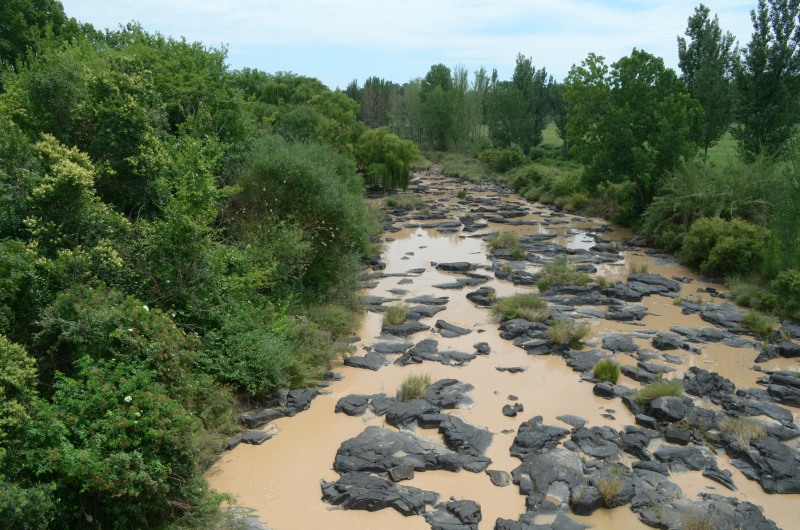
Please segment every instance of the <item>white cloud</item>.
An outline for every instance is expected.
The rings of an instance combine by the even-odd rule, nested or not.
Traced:
[[[265,54],[277,46],[303,47],[311,50],[307,64],[298,64],[294,71],[314,76],[313,49],[327,50],[338,47],[395,54],[410,53],[449,58],[451,65],[460,62],[470,67],[480,64],[502,70],[513,64],[518,51],[533,58],[536,66],[544,66],[560,77],[591,50],[613,61],[637,47],[663,57],[669,66],[677,65],[676,37],[683,32],[698,0],[654,1],[616,0],[299,0],[293,2],[270,0],[142,0],[135,2],[110,2],[106,0],[64,0],[66,14],[101,27],[113,27],[133,19],[139,20],[147,30],[204,42],[208,45],[228,44],[231,54],[253,56],[261,49]],[[718,11],[723,29],[733,32],[742,43],[748,42],[751,29],[748,11],[756,6],[756,0],[717,0],[718,5],[707,2],[713,14]],[[402,72],[392,79],[400,81],[426,73],[421,71],[410,74]],[[365,77],[372,74],[358,72],[358,65],[353,65],[354,71],[344,78]],[[269,70],[269,65],[247,65]]]

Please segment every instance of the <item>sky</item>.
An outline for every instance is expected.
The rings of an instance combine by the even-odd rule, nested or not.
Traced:
[[[283,71],[317,78],[331,88],[345,88],[354,78],[361,84],[372,75],[401,84],[425,75],[433,64],[462,65],[471,73],[483,65],[490,73],[495,67],[501,80],[510,79],[518,53],[531,58],[535,67],[544,68],[558,80],[563,80],[572,65],[580,63],[591,52],[604,56],[609,64],[638,48],[663,58],[667,66],[678,70],[677,36],[683,35],[698,0],[177,0],[62,0],[66,14],[101,29],[113,29],[130,21],[139,21],[145,30],[214,47],[226,46],[228,64],[232,69],[255,68],[269,73]],[[721,28],[734,34],[742,47],[748,43],[753,30],[749,12],[757,6],[757,0],[705,0],[712,13],[718,15]]]

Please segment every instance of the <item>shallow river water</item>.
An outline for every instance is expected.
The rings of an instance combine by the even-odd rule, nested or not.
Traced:
[[[386,266],[383,277],[366,294],[402,300],[421,295],[449,296],[445,311],[420,321],[432,327],[438,319],[472,330],[467,336],[448,339],[433,331],[414,334],[413,342],[432,337],[439,342],[439,350],[473,351],[475,342],[488,342],[492,351],[459,368],[431,362],[407,366],[388,365],[376,371],[347,367],[337,360],[332,369],[343,376],[312,402],[310,409],[294,417],[275,420],[270,428],[280,431],[261,446],[241,445],[226,453],[205,475],[214,490],[233,493],[239,505],[252,508],[262,521],[275,530],[316,529],[342,530],[393,529],[430,529],[422,516],[405,517],[390,508],[374,512],[346,511],[321,501],[320,482],[339,479],[332,467],[340,443],[361,433],[369,425],[387,426],[383,417],[353,417],[333,412],[338,399],[351,394],[394,394],[408,374],[430,374],[432,380],[454,378],[473,385],[473,407],[451,411],[472,425],[488,428],[495,436],[486,454],[492,461],[489,469],[511,471],[521,463],[508,452],[520,423],[539,414],[545,423],[570,428],[556,418],[567,413],[584,417],[588,426],[607,425],[618,430],[635,423],[633,416],[619,400],[605,400],[593,395],[591,383],[584,381],[557,355],[532,356],[499,336],[497,319],[465,298],[474,287],[457,290],[432,287],[455,280],[452,274],[437,271],[432,263],[466,261],[488,268],[477,272],[491,275],[491,262],[481,234],[510,230],[519,236],[541,233],[558,234],[554,242],[570,248],[590,248],[598,239],[622,246],[632,235],[620,229],[608,230],[604,221],[566,215],[567,224],[530,224],[514,226],[489,222],[477,232],[444,234],[405,219],[402,230],[386,234],[382,260]],[[485,473],[426,471],[401,484],[438,492],[442,498],[469,499],[481,505],[481,529],[492,529],[497,518],[515,519],[525,512],[525,498],[516,486],[496,487]],[[785,530],[800,527],[800,495],[769,495],[730,464],[724,452],[716,455],[719,468],[731,470],[738,491],[732,492],[692,471],[669,476],[690,498],[706,491],[747,500],[764,508],[765,515]],[[679,376],[692,365],[719,373],[740,388],[755,387],[760,373],[752,369],[756,350],[704,343],[699,355],[681,350],[672,352],[685,360],[670,377]],[[696,328],[708,326],[698,315],[684,315],[670,297],[648,296],[643,301],[649,312],[638,325],[588,317],[592,332],[584,349],[599,348],[600,338],[607,333],[665,329],[674,324]],[[610,282],[627,277],[630,265],[646,264],[649,272],[665,276],[686,278],[681,296],[697,296],[698,288],[711,287],[724,292],[723,286],[703,282],[689,270],[639,249],[623,251],[619,262],[598,266],[598,274]],[[448,209],[453,219],[469,214],[479,220],[482,214],[474,210],[476,203],[456,198],[458,190],[466,189],[471,197],[496,196],[498,192],[424,173],[413,182],[427,186],[423,196],[426,203]],[[648,529],[626,505],[612,510],[599,509],[590,517],[570,516],[599,529]],[[357,356],[381,334],[382,313],[367,312],[355,345]],[[521,221],[549,220],[553,211],[510,194],[503,199],[530,211]],[[493,278],[487,285],[496,288],[498,297],[537,290]],[[762,369],[798,369],[796,360],[780,359],[762,364]],[[500,413],[503,405],[520,402],[526,410],[514,419]],[[498,371],[496,367],[524,367],[526,371],[514,374]],[[421,434],[440,440],[437,429],[416,429]],[[619,383],[636,389],[640,384],[623,376]],[[618,353],[618,362],[636,365],[636,360]],[[394,275],[421,268],[426,272],[408,277]],[[650,347],[649,340],[635,339],[642,348]],[[537,266],[528,262],[526,269],[535,273]],[[539,523],[552,522],[544,516]]]

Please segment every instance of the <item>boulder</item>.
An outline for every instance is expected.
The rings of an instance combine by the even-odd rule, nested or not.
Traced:
[[[388,410],[386,414],[386,422],[391,425],[401,429],[405,429],[416,426],[420,416],[427,414],[439,414],[440,408],[423,399],[413,399],[408,401],[394,403]]]
[[[478,523],[482,520],[482,516],[480,506],[472,500],[452,500],[445,503],[441,503],[436,506],[434,510],[424,513],[425,520],[430,525],[432,530],[478,530]]]
[[[385,355],[371,351],[362,357],[356,356],[348,356],[344,357],[344,365],[348,366],[376,371],[389,363],[389,361]]]
[[[491,432],[484,428],[482,429],[469,424],[456,416],[444,415],[439,424],[439,431],[442,435],[446,446],[460,454],[465,454],[473,456],[480,456],[484,455],[486,450],[491,444],[493,436]]]
[[[707,449],[697,446],[680,446],[664,445],[657,448],[653,453],[656,459],[661,462],[667,464],[672,472],[682,472],[688,470],[692,470],[701,471],[712,467],[716,467],[716,459]]]
[[[400,486],[383,478],[368,474],[368,473],[345,473],[335,482],[322,482],[322,499],[330,504],[339,505],[346,509],[374,511],[386,508],[393,508],[405,516],[425,514],[426,506],[435,504],[438,499],[438,494],[412,487]]]
[[[452,409],[462,407],[467,407],[473,404],[473,399],[469,396],[469,392],[474,388],[471,384],[463,383],[454,379],[442,379],[432,384],[425,393],[425,400],[434,405],[443,409]]]
[[[603,347],[615,353],[629,353],[638,351],[638,347],[634,344],[632,335],[614,333],[603,336]]]
[[[556,426],[544,425],[542,416],[537,416],[532,419],[521,424],[510,449],[511,455],[519,458],[524,461],[535,455],[539,455],[552,451],[560,442],[564,438],[569,434],[569,430]]]
[[[650,414],[659,421],[666,422],[676,422],[682,420],[686,415],[686,407],[682,399],[674,396],[663,396],[655,399],[649,404]]]
[[[715,404],[719,404],[724,397],[734,393],[735,387],[731,381],[715,373],[707,371],[697,367],[690,367],[688,371],[684,374],[683,382],[684,390],[689,394],[708,399]]]

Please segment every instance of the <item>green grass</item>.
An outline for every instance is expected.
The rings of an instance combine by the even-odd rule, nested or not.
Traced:
[[[459,190],[457,193],[457,198],[461,199],[465,199],[466,198],[468,194],[466,190]]]
[[[624,483],[624,479],[622,476],[609,472],[595,476],[593,480],[594,485],[598,490],[607,506],[611,504],[612,499],[621,492]]]
[[[386,198],[386,206],[393,208],[414,208],[424,203],[423,199],[415,194],[409,193],[397,193]]]
[[[637,402],[643,404],[649,403],[660,397],[666,396],[683,397],[684,394],[681,379],[658,379],[645,386],[633,393],[632,398]]]
[[[718,143],[710,148],[708,154],[708,159],[710,163],[718,164],[723,164],[730,160],[738,155],[737,150],[737,143],[729,131],[722,137]]]
[[[715,513],[707,512],[703,513],[695,511],[691,511],[681,515],[681,526],[682,530],[719,530],[719,522],[718,517]]]
[[[500,299],[496,301],[492,307],[492,312],[504,321],[513,319],[520,318],[533,322],[544,322],[549,318],[550,314],[546,302],[534,294],[517,294],[510,297]]]
[[[756,311],[749,311],[742,320],[742,327],[760,337],[764,341],[766,341],[776,325],[776,319]]]
[[[615,361],[611,359],[602,359],[596,363],[593,369],[593,376],[601,381],[609,382],[613,384],[617,383],[620,373],[620,365]]]
[[[492,173],[478,160],[472,157],[466,155],[453,153],[446,153],[442,159],[442,174],[449,177],[457,178],[471,182],[476,182],[492,178]]]
[[[547,146],[561,148],[563,142],[557,135],[555,124],[551,120],[542,132],[543,140],[541,146]]]
[[[359,318],[355,312],[342,305],[334,304],[325,304],[327,305],[313,306],[305,311],[307,317],[324,331],[329,333],[334,340],[339,340],[355,332],[359,323]]]
[[[636,274],[641,273],[647,273],[649,269],[649,266],[647,262],[641,262],[637,263],[630,263],[628,266],[628,275]]]
[[[405,378],[397,392],[397,398],[401,401],[406,401],[414,399],[422,399],[424,396],[427,390],[432,384],[431,377],[429,374],[412,374]]]
[[[751,418],[743,417],[734,417],[728,416],[720,422],[720,431],[732,435],[741,449],[746,450],[749,446],[751,441],[761,438],[767,435],[766,429],[762,423]]]
[[[398,305],[389,306],[384,314],[383,321],[383,327],[397,325],[404,323],[407,317],[408,307],[406,304],[396,304]]]
[[[540,292],[544,292],[554,285],[577,285],[581,286],[589,284],[590,278],[586,273],[578,272],[565,256],[560,256],[551,262],[545,265],[537,283]]]
[[[586,322],[577,322],[573,320],[568,320],[560,319],[555,321],[548,330],[548,335],[553,342],[562,346],[568,346],[574,348],[580,347],[584,338],[590,333],[590,325]]]
[[[487,246],[493,251],[499,249],[504,249],[509,251],[513,260],[522,260],[525,255],[525,251],[516,235],[510,232],[504,232],[493,235],[487,239]]]

